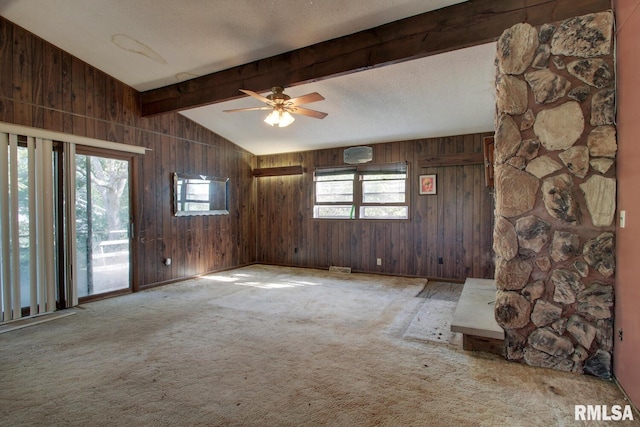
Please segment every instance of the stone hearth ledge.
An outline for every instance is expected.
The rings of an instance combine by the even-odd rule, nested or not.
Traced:
[[[494,280],[488,279],[467,278],[453,316],[451,326],[451,331],[462,333],[466,335],[500,340],[504,340],[505,336],[503,328],[499,326],[495,319],[494,310],[494,305],[496,298],[496,285]]]

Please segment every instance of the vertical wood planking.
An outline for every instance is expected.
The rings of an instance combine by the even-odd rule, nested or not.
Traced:
[[[464,219],[462,223],[462,234],[466,237],[462,242],[463,259],[461,267],[462,267],[461,275],[465,277],[474,277],[474,262],[473,252],[476,245],[474,230],[475,211],[474,207],[475,199],[473,184],[474,176],[474,169],[478,169],[471,166],[464,166],[464,173],[463,190],[464,194],[462,210]]]
[[[63,99],[62,90],[62,52],[58,49],[48,44],[43,44],[43,62],[42,66],[43,86],[43,103],[47,108],[43,110],[43,127],[60,132],[64,132],[64,126],[62,110],[62,103]]]
[[[72,84],[75,98],[75,92],[82,93],[79,101],[74,100],[74,111],[76,114],[73,119],[73,126],[74,132],[80,132],[84,122],[84,131],[88,137],[96,137],[96,128],[95,123],[96,113],[95,100],[93,94],[95,91],[95,69],[87,64],[81,67],[80,64],[75,64],[79,60],[74,60],[74,70],[77,70],[77,78],[81,80],[81,69],[84,69],[84,92],[82,92],[82,85],[79,81]],[[84,106],[80,104],[84,99]]]
[[[484,186],[482,165],[418,168],[420,158],[448,154],[478,152],[477,142],[483,135],[467,135],[454,137],[395,142],[374,145],[374,163],[409,161],[411,216],[410,221],[365,221],[313,220],[313,171],[316,166],[342,166],[342,149],[334,149],[258,157],[257,164],[261,167],[274,167],[300,164],[307,172],[300,176],[259,178],[257,206],[258,244],[257,262],[327,268],[332,265],[347,266],[354,270],[395,274],[460,279],[467,277],[488,277],[493,262],[485,251],[491,244],[492,236],[483,222],[493,217],[491,194]],[[437,195],[419,195],[418,176],[424,174],[437,174]],[[376,258],[382,258],[382,266],[376,266]],[[438,264],[438,257],[443,257],[443,264]],[[294,247],[298,247],[298,255],[293,254]]]
[[[123,83],[111,78],[105,78],[105,105],[107,117],[107,122],[106,126],[107,130],[107,140],[112,141],[122,141],[124,128],[122,125],[123,120],[122,113],[122,107],[124,91],[123,90]]]
[[[172,229],[172,216],[173,209],[171,197],[171,187],[173,183],[171,173],[165,167],[171,157],[171,145],[170,138],[165,136],[161,136],[156,149],[161,166],[159,169],[161,184],[163,180],[169,184],[162,187],[167,189],[159,192],[156,202],[157,209],[161,209],[168,204],[170,212],[166,215],[159,215],[157,222],[158,230],[161,230],[162,239],[161,243],[157,246],[157,259],[161,260],[160,267],[160,280],[165,281],[180,274],[176,269],[181,265],[183,265],[176,253],[174,246],[175,243],[173,239],[165,239],[164,236],[170,236]],[[172,264],[167,266],[162,263],[167,258],[172,258]]]
[[[425,264],[419,271],[428,271],[432,272],[432,276],[438,277],[438,271],[439,265],[437,261],[438,257],[438,247],[439,243],[438,232],[440,222],[439,211],[440,204],[438,198],[438,194],[434,195],[420,195],[426,205],[426,232],[420,229],[419,233],[424,233],[426,237],[423,243],[423,247],[424,257],[421,261]],[[421,172],[424,174],[436,174],[436,188],[440,195],[442,194],[440,190],[442,184],[438,182],[444,178],[442,175],[438,176],[438,169],[434,167],[430,168],[422,168]],[[427,143],[426,154],[430,157],[438,155],[439,144],[437,140],[432,140]]]
[[[94,118],[93,123],[94,137],[100,139],[107,140],[108,138],[107,122],[105,121],[108,116],[106,102],[106,82],[107,76],[102,72],[96,69],[93,69],[93,102]],[[87,96],[91,96],[90,92]]]
[[[30,126],[42,128],[44,124],[44,120],[43,77],[43,54],[44,42],[39,38],[32,38],[31,51],[32,74],[31,79],[33,83],[33,87],[31,92],[32,112],[32,121]]]
[[[63,132],[68,133],[74,133],[73,122],[74,114],[68,114],[69,111],[73,111],[72,103],[73,103],[72,83],[74,58],[65,52],[61,52],[61,64],[62,80],[61,85],[62,93],[61,108],[63,112]],[[77,134],[82,135],[82,132]]]
[[[4,20],[0,19],[0,77],[2,77],[0,80],[0,120],[7,122],[14,122],[13,105],[14,103],[7,100],[13,98],[13,26]]]
[[[12,73],[13,91],[12,96],[17,102],[14,103],[14,119],[15,123],[28,126],[32,126],[33,110],[32,96],[34,84],[34,79],[31,60],[32,52],[32,39],[27,32],[14,26],[13,37],[13,68]]]

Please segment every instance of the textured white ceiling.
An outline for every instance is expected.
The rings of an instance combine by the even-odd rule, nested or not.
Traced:
[[[452,135],[489,131],[493,129],[495,105],[493,80],[495,75],[493,61],[496,43],[492,43],[390,66],[373,69],[287,89],[286,93],[293,97],[316,91],[324,96],[325,100],[305,106],[329,114],[322,120],[296,115],[296,122],[285,128],[272,127],[262,122],[268,112],[260,111],[225,113],[221,110],[260,106],[260,101],[247,97],[210,106],[188,110],[181,113],[256,154],[276,153]]]
[[[274,55],[460,2],[456,0],[182,0],[0,0],[0,15],[140,91],[163,86]],[[493,64],[495,45],[490,44],[294,87],[286,92],[293,97],[317,90],[327,99],[307,106],[330,114],[323,121],[296,115],[297,121],[287,128],[272,128],[262,122],[265,112],[221,113],[223,109],[258,106],[258,100],[245,98],[186,111],[184,115],[256,154],[264,154],[493,130],[494,109]],[[288,82],[272,82],[285,87]]]

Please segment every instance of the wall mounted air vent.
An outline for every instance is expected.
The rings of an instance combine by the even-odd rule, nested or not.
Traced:
[[[349,164],[361,164],[369,162],[373,159],[373,152],[372,147],[362,146],[358,146],[356,147],[352,147],[345,149],[343,155],[344,163]]]

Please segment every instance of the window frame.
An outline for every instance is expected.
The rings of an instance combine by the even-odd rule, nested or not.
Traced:
[[[318,167],[314,169],[313,184],[313,206],[312,219],[317,220],[343,220],[352,221],[356,220],[371,221],[409,221],[411,209],[409,162],[395,162],[393,163],[373,164],[337,167]],[[367,175],[375,175],[377,174],[404,174],[404,203],[392,202],[386,203],[382,202],[364,202],[365,193],[363,187],[364,183],[368,181],[362,178]],[[352,188],[353,197],[351,202],[318,202],[318,194],[317,183],[321,181],[317,177],[345,174],[353,173]],[[406,207],[406,217],[363,217],[363,211],[369,207],[395,207]],[[332,206],[344,208],[349,206],[350,212],[349,216],[318,216],[318,209],[327,206]]]

